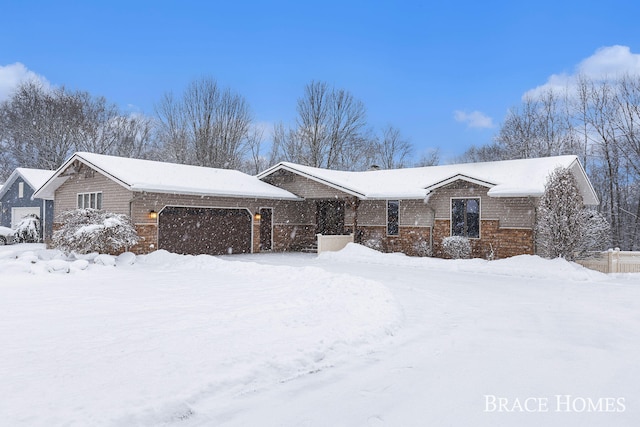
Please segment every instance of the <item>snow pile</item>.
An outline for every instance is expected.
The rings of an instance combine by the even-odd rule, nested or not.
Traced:
[[[50,273],[73,273],[85,270],[91,265],[106,266],[126,266],[133,265],[137,259],[136,255],[130,252],[126,252],[116,257],[110,255],[94,253],[86,254],[80,254],[72,253],[68,255],[59,250],[53,249],[41,249],[41,245],[34,244],[32,249],[24,249],[25,245],[21,245],[22,250],[7,250],[0,252],[0,261],[5,260],[5,262],[2,266],[2,273],[9,271],[27,273],[34,275]]]
[[[181,256],[162,251],[136,257],[131,254],[114,257],[93,254],[73,260],[64,259],[61,253],[32,249],[0,258],[0,268],[3,272],[0,333],[4,338],[0,368],[0,412],[7,425],[47,426],[52,425],[164,425],[179,421],[206,419],[199,409],[203,403],[223,401],[267,389],[371,353],[392,339],[402,322],[402,313],[389,289],[377,282],[345,274],[330,273],[315,267],[300,268],[241,263],[208,256]]]
[[[429,270],[435,269],[454,272],[471,272],[496,275],[506,275],[515,277],[539,279],[555,279],[562,278],[573,281],[593,281],[606,280],[608,275],[588,269],[577,264],[560,258],[550,260],[531,255],[522,255],[504,259],[489,261],[482,259],[460,260],[447,260],[436,258],[430,258],[410,257],[400,253],[385,254],[358,244],[350,243],[342,250],[337,252],[329,252],[323,253],[318,256],[320,260],[332,260],[338,262],[353,262],[379,264],[397,267],[408,267]]]

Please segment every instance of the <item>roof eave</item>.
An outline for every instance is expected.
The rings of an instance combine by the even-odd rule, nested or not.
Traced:
[[[161,188],[157,188],[146,186],[142,187],[133,185],[130,190],[138,193],[142,192],[164,194],[174,194],[198,196],[219,197],[223,197],[243,199],[258,199],[279,200],[302,201],[304,199],[294,195],[288,196],[284,195],[280,196],[274,195],[273,196],[267,195],[246,194],[218,192],[196,191],[177,188],[171,189]]]
[[[363,193],[328,180],[306,172],[302,171],[291,166],[288,164],[280,163],[264,171],[256,176],[258,179],[262,179],[280,170],[284,170],[295,173],[299,175],[343,192],[363,200],[370,199],[367,195]]]

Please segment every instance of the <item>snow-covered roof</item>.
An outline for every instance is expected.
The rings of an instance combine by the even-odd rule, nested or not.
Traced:
[[[67,178],[64,173],[78,161],[103,174],[131,191],[214,196],[263,198],[277,199],[300,200],[297,196],[285,190],[266,183],[253,176],[235,170],[219,169],[111,156],[84,152],[77,152],[61,166],[47,182],[37,190],[35,197],[52,198],[55,191]]]
[[[12,173],[4,185],[0,185],[0,198],[2,198],[16,180],[20,177],[32,188],[36,190],[41,187],[44,183],[52,177],[55,171],[39,169],[25,168],[16,168]]]
[[[287,162],[282,162],[260,173],[257,177],[263,179],[280,170],[289,171],[364,199],[412,198],[417,199],[424,198],[431,191],[460,179],[488,187],[488,195],[492,197],[537,197],[543,195],[547,177],[556,167],[570,168],[576,177],[586,205],[595,205],[599,203],[597,196],[576,156],[567,155],[552,157],[498,161],[387,170],[373,170],[361,172],[337,171],[300,165]]]

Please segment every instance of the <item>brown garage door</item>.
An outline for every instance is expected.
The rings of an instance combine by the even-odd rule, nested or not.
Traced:
[[[252,218],[249,212],[243,209],[198,208],[181,207],[166,207],[159,213],[159,226],[158,230],[159,248],[175,253],[186,254],[209,254],[214,255],[251,252],[252,233],[251,235]]]

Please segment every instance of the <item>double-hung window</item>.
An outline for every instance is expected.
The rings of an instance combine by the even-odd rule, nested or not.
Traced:
[[[387,200],[387,236],[399,236],[399,200]]]
[[[469,238],[480,238],[480,198],[455,198],[451,200],[451,236],[461,236]]]
[[[83,208],[102,209],[102,192],[94,192],[92,193],[79,193],[77,196],[77,208]]]

